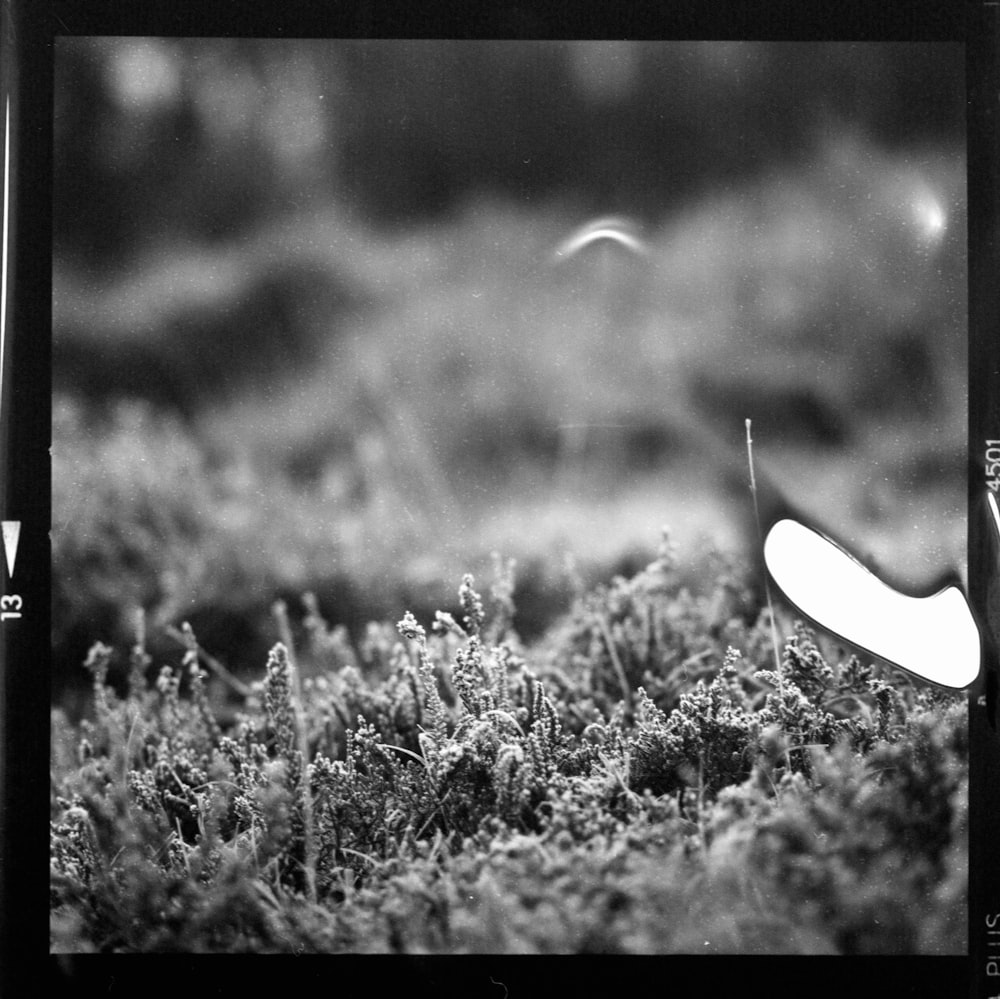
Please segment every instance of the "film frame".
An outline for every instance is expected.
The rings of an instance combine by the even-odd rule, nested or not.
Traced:
[[[578,987],[621,987],[622,982],[697,974],[700,986],[774,979],[802,994],[838,994],[869,979],[875,996],[895,986],[915,995],[994,995],[990,930],[1000,917],[1000,862],[993,846],[1000,823],[1000,783],[989,778],[1000,771],[996,714],[997,686],[996,629],[1000,629],[1000,608],[996,607],[1000,538],[994,531],[978,458],[979,446],[1000,437],[997,330],[1000,317],[995,290],[997,213],[997,8],[991,4],[971,4],[944,14],[937,5],[886,8],[866,15],[850,9],[825,23],[803,25],[772,10],[765,27],[758,18],[723,10],[678,15],[662,30],[665,36],[751,38],[786,37],[951,40],[965,43],[969,110],[967,127],[970,311],[968,593],[984,637],[983,670],[970,691],[970,951],[968,959],[808,959],[724,960],[705,967],[701,958],[635,959],[581,957],[548,961],[541,971],[515,959],[407,958],[390,971],[370,958],[341,958],[351,971],[456,994],[503,982],[511,994],[535,990],[551,976]],[[5,743],[1,763],[5,800],[4,842],[5,950],[24,959],[12,963],[22,984],[46,973],[51,981],[97,984],[132,977],[137,985],[150,971],[186,979],[196,973],[192,960],[149,956],[141,969],[120,970],[111,958],[77,959],[65,964],[48,955],[41,906],[32,899],[45,845],[33,830],[45,820],[45,797],[20,761],[48,754],[48,685],[24,665],[43,659],[49,640],[48,594],[49,447],[51,347],[37,332],[51,326],[49,298],[50,261],[44,233],[51,229],[51,208],[46,197],[51,169],[51,112],[51,43],[58,34],[268,34],[277,24],[274,13],[233,26],[229,18],[207,15],[148,14],[125,21],[55,4],[44,19],[26,14],[13,32],[15,113],[5,137],[11,137],[12,195],[5,217],[11,247],[6,268],[8,332],[0,402],[2,466],[6,471],[3,520],[14,520],[16,510],[27,510],[18,545],[18,592],[33,611],[5,633],[3,707]],[[456,22],[431,26],[401,17],[384,23],[359,7],[344,34],[455,35]],[[496,11],[485,34],[563,35],[555,25],[516,12]],[[321,983],[329,973],[314,966],[297,973]],[[318,36],[339,33],[313,23],[300,31]],[[640,34],[635,25],[618,25],[624,37]],[[590,37],[618,37],[611,29]]]

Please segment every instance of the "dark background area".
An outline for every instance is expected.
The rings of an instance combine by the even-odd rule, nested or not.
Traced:
[[[112,272],[143,247],[165,238],[225,239],[265,216],[329,197],[351,205],[373,223],[398,229],[453,211],[465,196],[485,191],[517,199],[570,198],[596,210],[659,213],[694,196],[782,166],[808,163],[832,129],[846,126],[877,137],[883,148],[906,150],[925,143],[961,145],[964,141],[964,82],[960,46],[935,43],[412,42],[143,39],[60,39],[57,63],[55,241],[57,259]]]
[[[921,43],[786,43],[406,42],[59,38],[56,55],[54,234],[54,648],[58,690],[95,640],[126,639],[142,606],[153,630],[190,618],[205,646],[234,668],[257,669],[272,637],[269,602],[314,589],[328,618],[357,630],[367,619],[451,605],[461,571],[487,575],[494,548],[520,561],[519,628],[535,637],[568,605],[567,556],[589,582],[645,565],[666,521],[697,569],[706,547],[746,548],[732,511],[746,512],[743,418],[753,417],[758,459],[773,479],[873,562],[925,577],[964,560],[965,370],[964,64],[961,45]],[[577,225],[608,214],[624,218],[645,243],[641,257],[602,243],[556,265],[551,252]]]

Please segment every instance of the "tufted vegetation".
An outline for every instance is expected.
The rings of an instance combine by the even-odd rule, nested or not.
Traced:
[[[466,575],[459,589],[460,618],[439,612],[429,628],[407,612],[396,626],[372,624],[354,643],[342,628],[330,628],[310,596],[296,638],[279,606],[282,637],[234,717],[220,721],[192,630],[181,669],[153,664],[141,636],[122,663],[111,648],[95,644],[85,664],[93,683],[93,711],[78,727],[53,712],[51,819],[51,943],[55,951],[568,952],[961,953],[965,948],[967,733],[965,703],[825,645],[800,623],[785,640],[776,671],[767,620],[748,621],[738,572],[720,564],[715,584],[695,593],[684,584],[667,538],[646,570],[583,595],[543,641],[526,649],[512,628],[513,565],[502,565],[487,596]]]

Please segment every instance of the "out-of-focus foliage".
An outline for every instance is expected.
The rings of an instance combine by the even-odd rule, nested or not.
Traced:
[[[407,605],[423,618],[450,601],[440,580],[487,569],[493,549],[518,557],[518,630],[533,640],[571,606],[570,558],[586,584],[641,568],[658,524],[671,523],[685,552],[750,547],[742,421],[752,416],[760,463],[799,504],[853,545],[857,555],[904,572],[961,564],[964,549],[965,299],[962,51],[956,46],[322,42],[68,37],[57,41],[54,296],[54,546],[56,692],[95,639],[126,641],[136,607],[145,609],[157,655],[182,654],[161,630],[189,618],[218,657],[235,667],[260,661],[275,639],[265,611],[272,599],[312,589],[332,620],[356,630]],[[628,214],[643,239],[641,256],[598,244],[556,263],[552,250],[585,219],[612,212]],[[712,571],[685,558],[693,582],[706,583]]]
[[[547,339],[571,337],[584,376],[609,353],[637,358],[619,377],[633,385],[634,367],[655,372],[664,389],[675,383],[663,370],[682,366],[707,410],[756,404],[760,419],[794,421],[806,436],[843,443],[851,435],[834,398],[880,410],[902,387],[908,412],[937,409],[953,384],[934,384],[934,367],[954,356],[963,334],[963,66],[959,47],[890,45],[340,42],[126,39],[61,39],[57,61],[55,228],[56,383],[95,397],[137,393],[190,409],[236,391],[251,377],[274,397],[276,368],[300,377],[318,364],[328,378],[335,358],[357,378],[356,361],[333,341],[358,339],[384,355],[384,326],[416,356],[428,339],[452,379],[465,361],[437,331],[444,326],[484,347],[524,354],[550,384]],[[629,212],[654,230],[649,267],[587,262],[555,275],[542,262],[568,226],[593,213]],[[873,374],[854,387],[844,365],[861,354]],[[767,410],[767,399],[791,382],[803,395]],[[383,395],[400,375],[383,356],[384,377],[369,389]],[[686,371],[691,339],[708,344]],[[718,364],[735,353],[745,367]]]
[[[253,219],[332,196],[394,226],[430,217],[483,189],[520,200],[570,195],[586,210],[661,210],[705,190],[780,164],[802,164],[825,137],[845,125],[883,138],[890,146],[961,141],[965,114],[961,47],[944,45],[328,41],[60,38],[56,66],[56,252],[114,266],[142,246],[178,237],[211,240],[245,228]]]
[[[177,257],[94,290],[65,275],[57,280],[63,373],[54,426],[54,538],[61,638],[78,624],[88,629],[59,660],[76,661],[100,632],[96,619],[114,589],[165,620],[223,595],[231,606],[256,581],[253,613],[279,590],[337,591],[338,621],[392,612],[379,593],[405,586],[412,606],[429,611],[444,598],[438,579],[471,564],[479,571],[494,547],[511,552],[548,589],[562,574],[563,552],[608,573],[665,519],[688,539],[741,518],[750,508],[741,444],[744,416],[753,416],[759,456],[792,496],[870,554],[902,571],[901,560],[961,559],[965,415],[960,179],[945,160],[930,163],[941,204],[957,206],[949,229],[935,246],[899,218],[874,229],[866,224],[874,190],[883,216],[890,216],[897,187],[920,194],[916,180],[900,180],[897,162],[856,147],[830,176],[819,164],[793,180],[763,184],[729,201],[710,199],[651,235],[645,259],[590,255],[553,267],[550,250],[572,222],[566,210],[531,213],[500,204],[472,206],[455,222],[397,237],[381,237],[332,213],[267,225],[239,244]],[[334,292],[290,293],[294,308],[237,307],[227,274],[258,295],[274,252],[353,290],[356,313],[333,305]],[[199,526],[197,545],[168,528],[158,540],[128,540],[130,524],[142,525],[154,500]],[[161,572],[116,549],[140,546],[155,563],[175,564],[174,602],[161,608],[162,587],[136,578]],[[521,601],[537,635],[565,600]]]
[[[455,615],[437,614],[431,636],[410,613],[396,627],[372,626],[356,646],[320,618],[312,599],[299,655],[311,675],[301,681],[288,646],[277,644],[237,720],[221,728],[210,706],[192,632],[181,672],[166,665],[148,682],[154,663],[140,643],[129,656],[127,697],[108,688],[111,649],[95,645],[86,663],[93,682],[94,717],[74,729],[60,712],[53,713],[51,944],[56,951],[294,951],[708,953],[961,953],[965,950],[966,720],[963,699],[912,686],[852,657],[835,662],[801,626],[787,641],[775,671],[765,629],[733,623],[720,635],[717,593],[732,589],[724,576],[714,592],[688,593],[666,548],[644,574],[579,603],[575,620],[544,655],[524,650],[509,628],[511,577],[503,571],[486,600],[464,578]],[[616,701],[609,645],[581,646],[583,620],[593,621],[625,668]],[[636,685],[638,662],[650,663],[651,691]],[[748,653],[719,649],[726,636],[740,636]],[[698,646],[697,667],[676,660]],[[577,668],[568,676],[560,665],[569,655]]]

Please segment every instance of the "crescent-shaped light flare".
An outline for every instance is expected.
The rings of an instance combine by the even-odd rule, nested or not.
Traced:
[[[643,255],[647,252],[647,247],[635,232],[635,227],[626,219],[615,217],[600,217],[578,228],[558,246],[554,253],[555,261],[568,259],[585,247],[597,241],[604,239],[617,243],[632,253]]]

